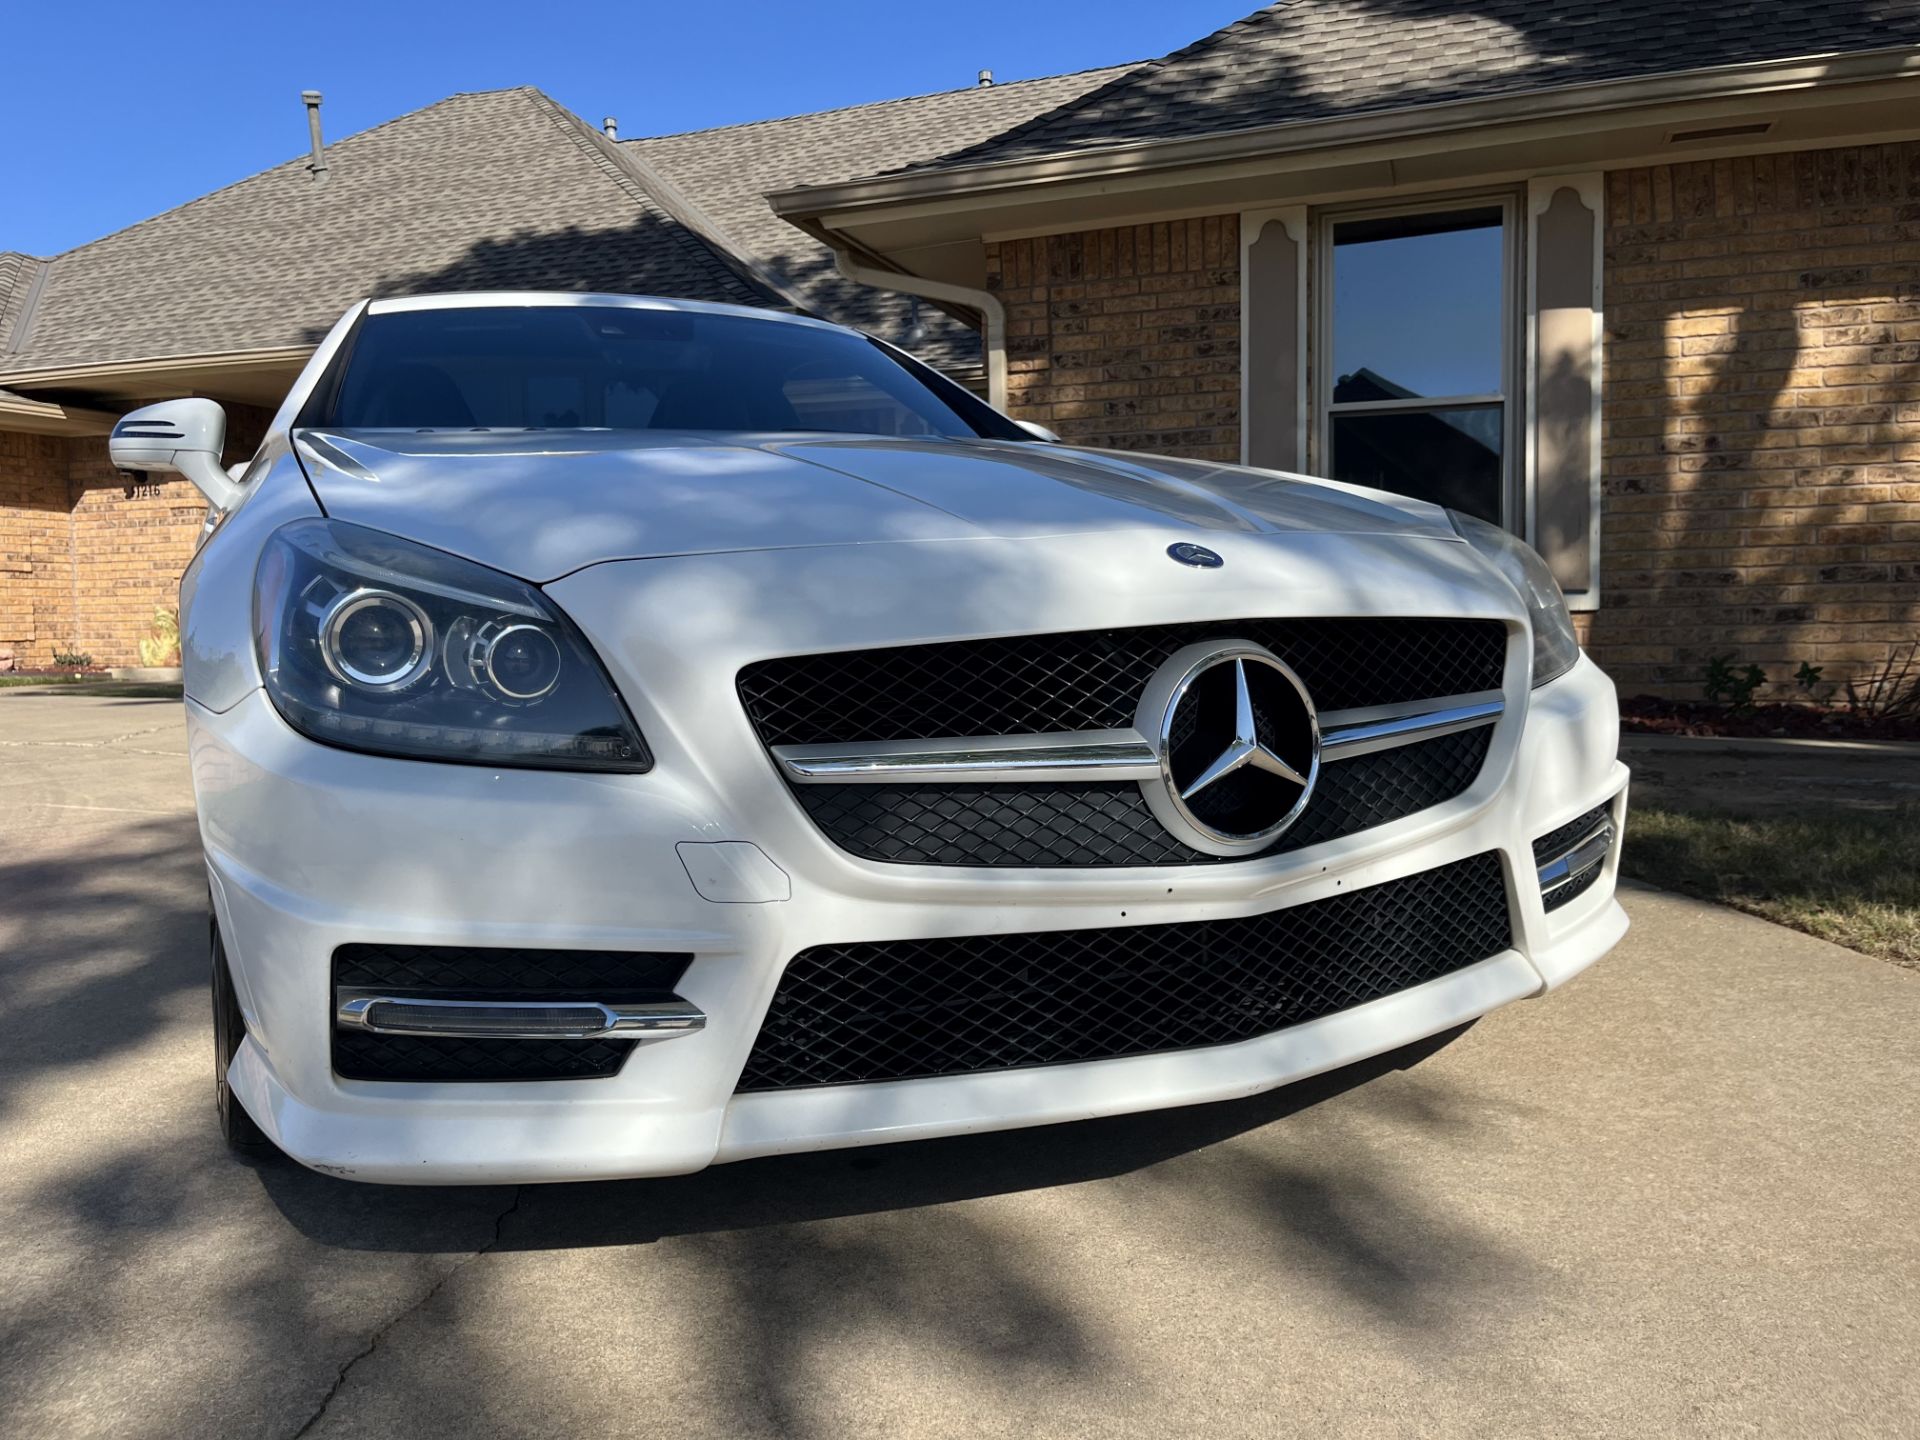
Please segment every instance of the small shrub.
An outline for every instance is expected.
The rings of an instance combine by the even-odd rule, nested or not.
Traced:
[[[84,670],[92,667],[94,663],[93,657],[87,653],[75,650],[66,650],[55,648],[53,652],[53,663],[56,668],[78,670]]]
[[[1812,702],[1824,704],[1831,694],[1834,686],[1822,679],[1824,667],[1813,665],[1803,659],[1793,677],[1795,684]]]
[[[1755,695],[1767,682],[1767,676],[1762,668],[1750,663],[1742,669],[1736,669],[1733,663],[1734,655],[1711,657],[1703,676],[1704,697],[1711,703],[1725,703],[1736,712],[1751,709]]]
[[[139,650],[143,665],[156,668],[174,665],[179,661],[179,634],[177,612],[169,607],[156,607],[152,627],[148,635],[139,641]]]

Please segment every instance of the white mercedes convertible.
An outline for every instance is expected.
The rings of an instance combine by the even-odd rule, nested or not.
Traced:
[[[192,766],[210,888],[216,1089],[226,1136],[357,1180],[444,1183],[672,1175],[751,1156],[1023,1126],[1243,1096],[1405,1045],[1566,981],[1617,942],[1628,923],[1613,893],[1626,790],[1612,685],[1581,653],[1555,581],[1531,549],[1494,526],[1417,501],[1281,473],[1065,446],[875,339],[806,318],[640,297],[486,294],[375,301],[352,308],[317,349],[249,466],[221,469],[225,417],[210,400],[171,401],[127,416],[109,442],[122,469],[184,473],[213,502],[208,534],[182,581],[181,631]]]

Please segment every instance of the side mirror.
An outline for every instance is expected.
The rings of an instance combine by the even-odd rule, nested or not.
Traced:
[[[243,493],[221,464],[227,420],[221,405],[208,399],[189,398],[155,404],[132,412],[116,425],[108,441],[111,464],[122,471],[179,473],[195,485],[218,511],[231,510]]]
[[[1015,420],[1014,423],[1034,439],[1049,443],[1062,443],[1060,437],[1053,431],[1035,422],[1024,420]]]

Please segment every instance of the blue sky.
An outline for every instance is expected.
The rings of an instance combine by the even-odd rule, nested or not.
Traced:
[[[109,2],[81,7],[42,3],[20,7],[6,22],[10,62],[0,104],[0,248],[53,255],[302,153],[307,149],[300,90],[322,89],[327,132],[336,139],[459,91],[533,83],[593,123],[613,113],[626,136],[699,128],[962,87],[983,67],[1010,81],[1163,55],[1256,8],[1259,0],[975,0],[956,8],[861,0],[557,3],[308,3],[140,5]]]

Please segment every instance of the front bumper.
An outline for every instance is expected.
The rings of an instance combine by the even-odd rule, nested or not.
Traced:
[[[1543,908],[1532,846],[1535,838],[1604,803],[1618,833],[1626,804],[1612,685],[1586,660],[1501,725],[1481,777],[1465,795],[1411,818],[1291,854],[1222,867],[1091,872],[929,870],[862,862],[795,828],[789,811],[756,825],[752,798],[721,805],[699,776],[664,767],[644,776],[571,775],[391,760],[321,747],[290,732],[257,689],[222,714],[188,703],[194,773],[213,891],[249,1033],[229,1076],[243,1104],[282,1149],[313,1168],[358,1179],[402,1183],[528,1182],[675,1174],[750,1156],[1022,1126],[1247,1095],[1392,1049],[1563,982],[1611,948],[1628,923],[1614,897],[1615,846],[1598,881],[1567,906]],[[734,1088],[787,960],[810,945],[1191,921],[1264,913],[1399,878],[1492,850],[1503,857],[1515,947],[1439,979],[1272,1035],[1208,1048],[1020,1070],[735,1096]],[[641,1045],[612,1078],[473,1084],[342,1080],[332,1070],[331,956],[351,943],[595,948],[693,954],[677,992],[709,1018],[700,1033]],[[777,785],[763,785],[767,806],[791,805]]]

